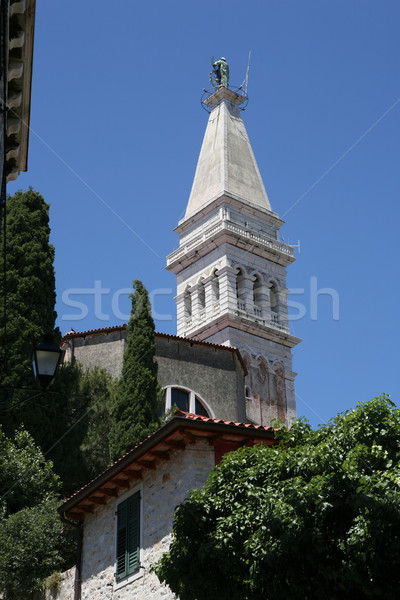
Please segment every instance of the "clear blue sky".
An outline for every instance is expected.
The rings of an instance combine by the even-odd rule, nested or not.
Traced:
[[[392,0],[264,1],[202,3],[159,0],[148,3],[126,0],[113,3],[97,0],[59,2],[39,0],[37,7],[33,76],[29,170],[8,188],[9,193],[32,186],[51,204],[52,241],[56,250],[57,307],[59,326],[64,333],[72,328],[78,331],[122,323],[129,310],[127,295],[117,295],[131,286],[133,279],[142,279],[149,291],[164,290],[155,297],[154,312],[170,316],[170,320],[156,319],[157,330],[176,333],[175,280],[164,268],[165,258],[178,244],[174,228],[185,209],[208,116],[199,105],[203,87],[209,87],[210,57],[227,56],[233,85],[243,83],[250,49],[251,55],[248,90],[250,101],[243,117],[272,206],[286,222],[281,234],[291,244],[301,241],[301,251],[288,273],[288,288],[306,290],[291,299],[304,305],[305,317],[291,321],[292,332],[304,340],[294,351],[298,414],[307,416],[314,426],[363,400],[387,391],[399,399],[398,334],[399,262],[398,237],[399,210],[400,106],[400,5]],[[331,297],[320,295],[312,316],[311,281],[319,288],[333,288],[339,297],[339,319],[333,318]],[[74,289],[94,290],[96,283],[108,291],[96,305],[93,291],[74,295]],[[65,305],[63,296],[86,304],[88,315],[77,321],[82,310]]]

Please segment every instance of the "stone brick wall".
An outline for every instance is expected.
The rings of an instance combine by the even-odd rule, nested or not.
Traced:
[[[171,452],[169,461],[160,462],[157,468],[146,472],[140,486],[133,484],[130,490],[119,497],[110,501],[85,518],[84,530],[82,576],[82,600],[126,600],[134,598],[138,600],[171,600],[175,597],[166,586],[161,585],[157,577],[150,573],[150,567],[169,546],[175,507],[184,501],[190,489],[202,487],[209,473],[214,466],[214,449],[208,442],[200,440],[193,444],[188,444],[185,450]],[[142,538],[141,571],[131,582],[116,584],[114,576],[115,568],[115,546],[116,512],[117,504],[136,491],[140,487],[142,493]],[[55,597],[48,595],[45,600],[73,600],[73,575],[71,571],[63,575],[59,594]]]
[[[57,590],[46,589],[45,593],[44,600],[74,600],[74,590],[75,570],[75,566],[60,575],[60,579]]]

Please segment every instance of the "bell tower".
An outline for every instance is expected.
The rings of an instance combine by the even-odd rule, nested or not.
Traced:
[[[177,335],[236,347],[240,350],[248,370],[246,381],[246,415],[249,421],[268,426],[276,417],[290,423],[296,416],[296,408],[291,349],[302,340],[290,334],[288,324],[286,267],[294,261],[293,249],[279,240],[279,230],[284,222],[272,211],[239,109],[247,97],[221,85],[204,102],[210,111],[209,119],[199,157],[185,216],[175,229],[179,236],[179,248],[167,256],[167,268],[177,276]]]

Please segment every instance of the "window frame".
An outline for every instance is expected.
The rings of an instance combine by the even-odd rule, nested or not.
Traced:
[[[143,486],[141,485],[135,487],[128,491],[119,498],[115,508],[115,525],[114,529],[115,535],[115,543],[114,582],[114,590],[117,590],[143,576],[144,572],[143,561]],[[139,525],[139,533],[138,538],[139,542],[138,549],[138,568],[129,573],[129,568],[126,568],[126,574],[117,579],[118,555],[118,541],[119,509],[121,505],[133,498],[137,494],[139,495],[138,502],[138,509],[139,513],[138,517]]]
[[[204,408],[207,412],[210,418],[215,418],[214,412],[209,405],[200,395],[189,388],[179,385],[171,384],[163,387],[165,394],[165,413],[171,409],[171,391],[173,388],[181,390],[187,392],[189,395],[189,413],[197,414],[195,410],[196,404],[196,399],[202,404]]]

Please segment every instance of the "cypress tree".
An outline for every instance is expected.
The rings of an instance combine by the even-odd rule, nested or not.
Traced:
[[[22,421],[37,440],[34,430],[42,424],[43,408],[30,402],[23,402],[30,392],[21,392],[12,388],[31,388],[35,385],[30,357],[32,349],[46,336],[54,337],[56,344],[59,340],[59,331],[55,329],[56,313],[54,309],[55,301],[54,247],[49,242],[49,206],[39,193],[30,188],[27,192],[19,191],[13,196],[7,198],[5,227],[3,227],[0,259],[0,393],[2,422],[6,432],[11,433]],[[14,406],[20,402],[21,406]]]
[[[88,480],[92,479],[109,466],[110,458],[108,439],[108,435],[112,424],[112,408],[115,391],[116,382],[106,370],[95,366],[94,369],[87,371],[82,379],[81,387],[87,399],[88,415],[88,424],[86,434],[81,445],[80,449],[82,456],[82,462],[85,467]]]
[[[119,381],[113,407],[113,422],[109,437],[111,458],[114,460],[129,450],[140,442],[159,427],[158,413],[160,401],[160,387],[157,380],[157,374],[158,366],[155,360],[155,347],[154,324],[147,290],[141,281],[135,280],[133,284],[131,315],[127,329],[127,338],[121,377]]]
[[[74,359],[71,363],[64,363],[60,369],[52,386],[52,399],[48,409],[52,416],[50,420],[47,438],[45,447],[51,449],[46,456],[52,460],[55,471],[62,481],[61,491],[66,496],[70,495],[109,466],[110,460],[108,437],[112,421],[112,400],[116,381],[103,369],[96,367],[86,370]]]

